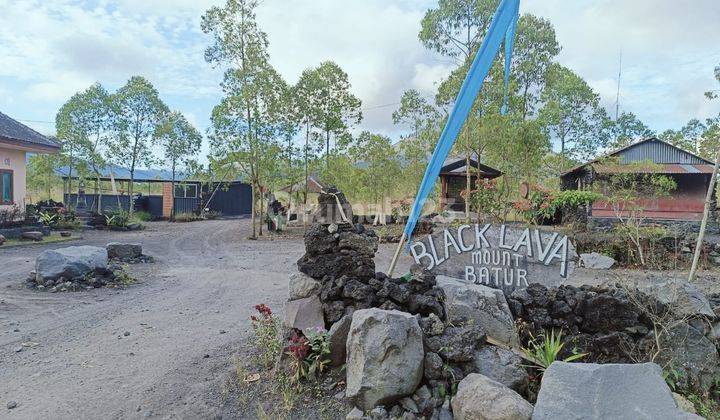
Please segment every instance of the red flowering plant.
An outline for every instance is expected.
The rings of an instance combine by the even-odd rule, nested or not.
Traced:
[[[529,223],[536,224],[540,224],[545,219],[554,216],[555,209],[553,205],[554,195],[551,190],[539,185],[531,185],[527,198],[518,200],[513,203],[513,207],[518,214]]]
[[[288,353],[292,358],[293,369],[295,373],[293,378],[296,383],[303,379],[316,378],[326,370],[329,364],[329,355],[330,353],[328,332],[323,327],[318,327],[314,329],[307,329],[304,336],[294,333],[289,342]]]
[[[465,190],[461,192],[461,197],[469,201],[470,207],[472,211],[489,216],[492,220],[499,221],[505,220],[506,216],[511,204],[508,200],[508,191],[504,186],[498,183],[496,179],[479,179],[475,185],[475,189],[471,190],[468,194]]]
[[[251,315],[251,323],[255,338],[255,347],[260,351],[259,361],[265,368],[271,368],[280,352],[282,347],[282,343],[278,338],[278,331],[280,323],[279,319],[273,315],[272,311],[266,304],[259,304],[255,306],[258,315]]]

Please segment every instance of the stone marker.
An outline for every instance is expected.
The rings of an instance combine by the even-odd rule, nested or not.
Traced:
[[[142,256],[142,245],[139,243],[123,243],[114,242],[106,244],[108,258],[112,259],[127,260],[133,259]]]
[[[288,301],[285,304],[285,325],[290,328],[295,328],[304,331],[308,328],[324,328],[324,323],[322,305],[318,296],[310,296],[312,297]]]
[[[391,403],[403,397],[412,395],[422,379],[423,361],[423,352],[422,333],[416,317],[407,313],[394,310],[384,310],[373,308],[360,310],[354,312],[347,340],[347,383],[346,394],[360,409],[369,410],[378,405]]]
[[[493,420],[529,420],[533,414],[533,406],[514,391],[500,383],[480,374],[472,373],[464,378],[459,384],[456,394],[451,403],[455,420],[480,420],[484,419]]]
[[[301,272],[293,272],[289,277],[288,288],[289,300],[293,300],[305,298],[319,294],[321,286],[321,283],[309,276]]]
[[[445,307],[448,320],[452,323],[460,323],[472,320],[483,327],[488,336],[501,341],[506,344],[517,347],[519,343],[518,335],[514,324],[514,320],[504,295],[501,290],[482,285],[463,282],[462,280],[450,278],[446,276],[437,276],[436,280],[439,286],[443,288],[446,294]]]
[[[612,258],[596,252],[591,253],[586,253],[580,254],[580,265],[586,268],[593,269],[601,269],[599,270],[609,269],[617,262]]]
[[[68,279],[82,276],[85,274],[98,269],[106,269],[108,261],[107,252],[104,248],[92,246],[74,246],[52,250],[43,251],[37,258],[35,268],[37,282],[41,283],[46,279],[57,279],[62,276]]]
[[[557,232],[544,231],[533,228],[521,228],[508,225],[468,224],[457,227],[448,227],[431,235],[419,236],[410,245],[410,252],[416,263],[438,275],[444,275],[500,289],[507,293],[526,287],[531,283],[540,283],[547,286],[555,286],[563,283],[574,270],[577,254],[573,245],[567,237]]]
[[[597,418],[637,420],[642,419],[699,419],[699,417],[679,409],[668,386],[663,378],[661,367],[654,363],[632,364],[607,364],[554,362],[544,373],[532,420],[556,420],[586,418]]]

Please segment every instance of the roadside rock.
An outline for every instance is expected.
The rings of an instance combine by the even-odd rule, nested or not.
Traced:
[[[324,321],[323,317],[322,304],[317,296],[311,296],[311,297],[289,301],[285,302],[285,325],[290,328],[295,328],[303,331],[308,328],[315,328],[320,327],[324,328]]]
[[[139,243],[125,243],[113,242],[106,245],[107,255],[109,259],[128,260],[138,258],[142,255],[142,245]]]
[[[318,206],[316,211],[313,215],[313,222],[321,224],[333,224],[352,223],[353,219],[353,212],[350,204],[342,192],[332,185],[318,195]]]
[[[402,397],[412,395],[421,380],[423,367],[423,354],[422,332],[415,317],[407,313],[396,311],[387,311],[374,308],[354,311],[347,341],[347,382],[346,395],[360,408],[368,410],[377,405],[393,402]]]
[[[452,400],[453,415],[456,420],[479,420],[486,419],[529,420],[533,414],[533,406],[514,391],[499,383],[483,375],[475,373],[467,376],[459,383],[457,393]]]
[[[37,284],[42,284],[47,280],[53,280],[64,277],[69,279],[79,277],[91,272],[98,270],[104,271],[107,267],[108,262],[107,251],[103,248],[91,246],[74,246],[52,250],[43,251],[37,258],[35,267],[36,279]]]
[[[580,265],[586,268],[593,269],[604,270],[609,269],[616,263],[615,259],[596,252],[586,253],[580,254]]]
[[[352,321],[352,316],[348,315],[344,316],[338,321],[333,324],[328,333],[328,337],[330,350],[330,358],[332,366],[340,366],[346,362],[346,348],[347,338]]]
[[[2,235],[0,233],[0,246],[1,246],[6,242],[6,238]]]
[[[364,419],[364,415],[363,411],[356,407],[352,407],[354,408],[345,416],[346,420],[362,420]]]
[[[321,286],[321,283],[306,274],[299,272],[293,272],[289,277],[288,289],[289,293],[289,300],[293,300],[305,298],[319,294]]]
[[[476,324],[481,325],[489,336],[515,347],[519,346],[519,339],[515,328],[512,314],[502,291],[482,285],[464,283],[446,276],[438,276],[436,279],[439,286],[443,288],[446,296],[445,305],[448,321],[452,323],[459,323],[474,320]]]
[[[36,231],[29,231],[21,233],[21,238],[36,241],[41,241],[43,240],[43,236],[42,232]]]
[[[498,347],[489,345],[485,346],[475,353],[474,366],[475,372],[486,376],[508,387],[521,394],[525,392],[529,383],[528,372],[524,369],[522,358],[511,351]]]
[[[602,418],[625,419],[690,419],[699,417],[678,409],[671,392],[663,377],[661,368],[655,363],[631,364],[606,364],[554,362],[544,373],[533,416],[534,420],[553,419]]]

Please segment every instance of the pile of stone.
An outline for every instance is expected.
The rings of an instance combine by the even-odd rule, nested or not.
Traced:
[[[53,292],[59,292],[88,290],[101,287],[118,287],[126,284],[133,279],[125,271],[121,263],[128,263],[149,262],[153,261],[152,257],[142,254],[142,246],[138,244],[132,244],[110,243],[104,248],[93,246],[75,246],[43,251],[36,259],[35,270],[31,272],[26,281],[28,287],[38,290]]]
[[[681,388],[695,390],[708,390],[720,375],[720,357],[712,335],[713,325],[716,316],[707,299],[691,284],[677,279],[629,289],[618,285],[576,287],[565,285],[552,289],[538,284],[532,284],[527,288],[513,292],[508,300],[513,316],[521,325],[522,342],[526,343],[553,330],[563,330],[565,346],[559,357],[563,358],[569,356],[573,350],[587,354],[582,361],[605,363],[632,363],[642,360],[650,360],[650,356],[655,353],[659,341],[662,351],[655,360],[680,372],[677,385]]]
[[[515,348],[527,344],[531,333],[537,337],[550,330],[564,328],[573,344],[565,346],[570,352],[577,342],[581,350],[591,352],[588,363],[604,357],[609,361],[631,361],[618,342],[627,338],[637,346],[652,335],[652,324],[622,288],[561,287],[550,289],[537,285],[514,292],[509,301],[501,290],[432,274],[414,267],[406,278],[392,278],[376,272],[373,260],[378,240],[373,232],[347,222],[333,209],[326,207],[317,224],[309,229],[305,238],[306,253],[298,262],[299,272],[290,274],[289,299],[285,307],[285,325],[297,333],[320,327],[328,328],[332,365],[346,367],[346,396],[355,407],[346,419],[396,419],[565,418],[570,406],[581,417],[653,416],[661,409],[678,419],[687,415],[679,411],[657,365],[605,365],[553,364],[544,376],[537,407],[533,407],[526,364],[517,351],[493,344],[503,343]],[[643,291],[661,311],[672,311],[675,306],[690,307],[682,318],[685,323],[676,330],[693,335],[688,329],[696,327],[691,320],[708,314],[708,309],[692,289],[682,286],[672,296],[662,292],[667,288]],[[635,392],[633,378],[620,378],[599,396],[594,382],[604,385],[626,366],[637,366],[645,388]],[[320,198],[328,206],[338,202],[346,214],[352,212],[337,192]],[[687,345],[697,346],[697,341],[690,341],[682,349],[687,353],[696,352]],[[718,357],[708,348],[704,348],[705,356]],[[516,328],[517,321],[525,326],[519,334]],[[694,357],[689,363],[697,366],[701,359]]]

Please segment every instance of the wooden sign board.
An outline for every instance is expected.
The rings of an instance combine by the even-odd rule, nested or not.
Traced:
[[[577,258],[575,247],[567,237],[557,232],[544,231],[536,228],[525,228],[505,225],[477,224],[466,224],[455,227],[449,227],[424,237],[419,237],[409,246],[411,254],[416,263],[434,273],[461,279],[465,281],[500,289],[507,293],[526,287],[532,283],[540,283],[550,287],[560,284],[573,272]]]

